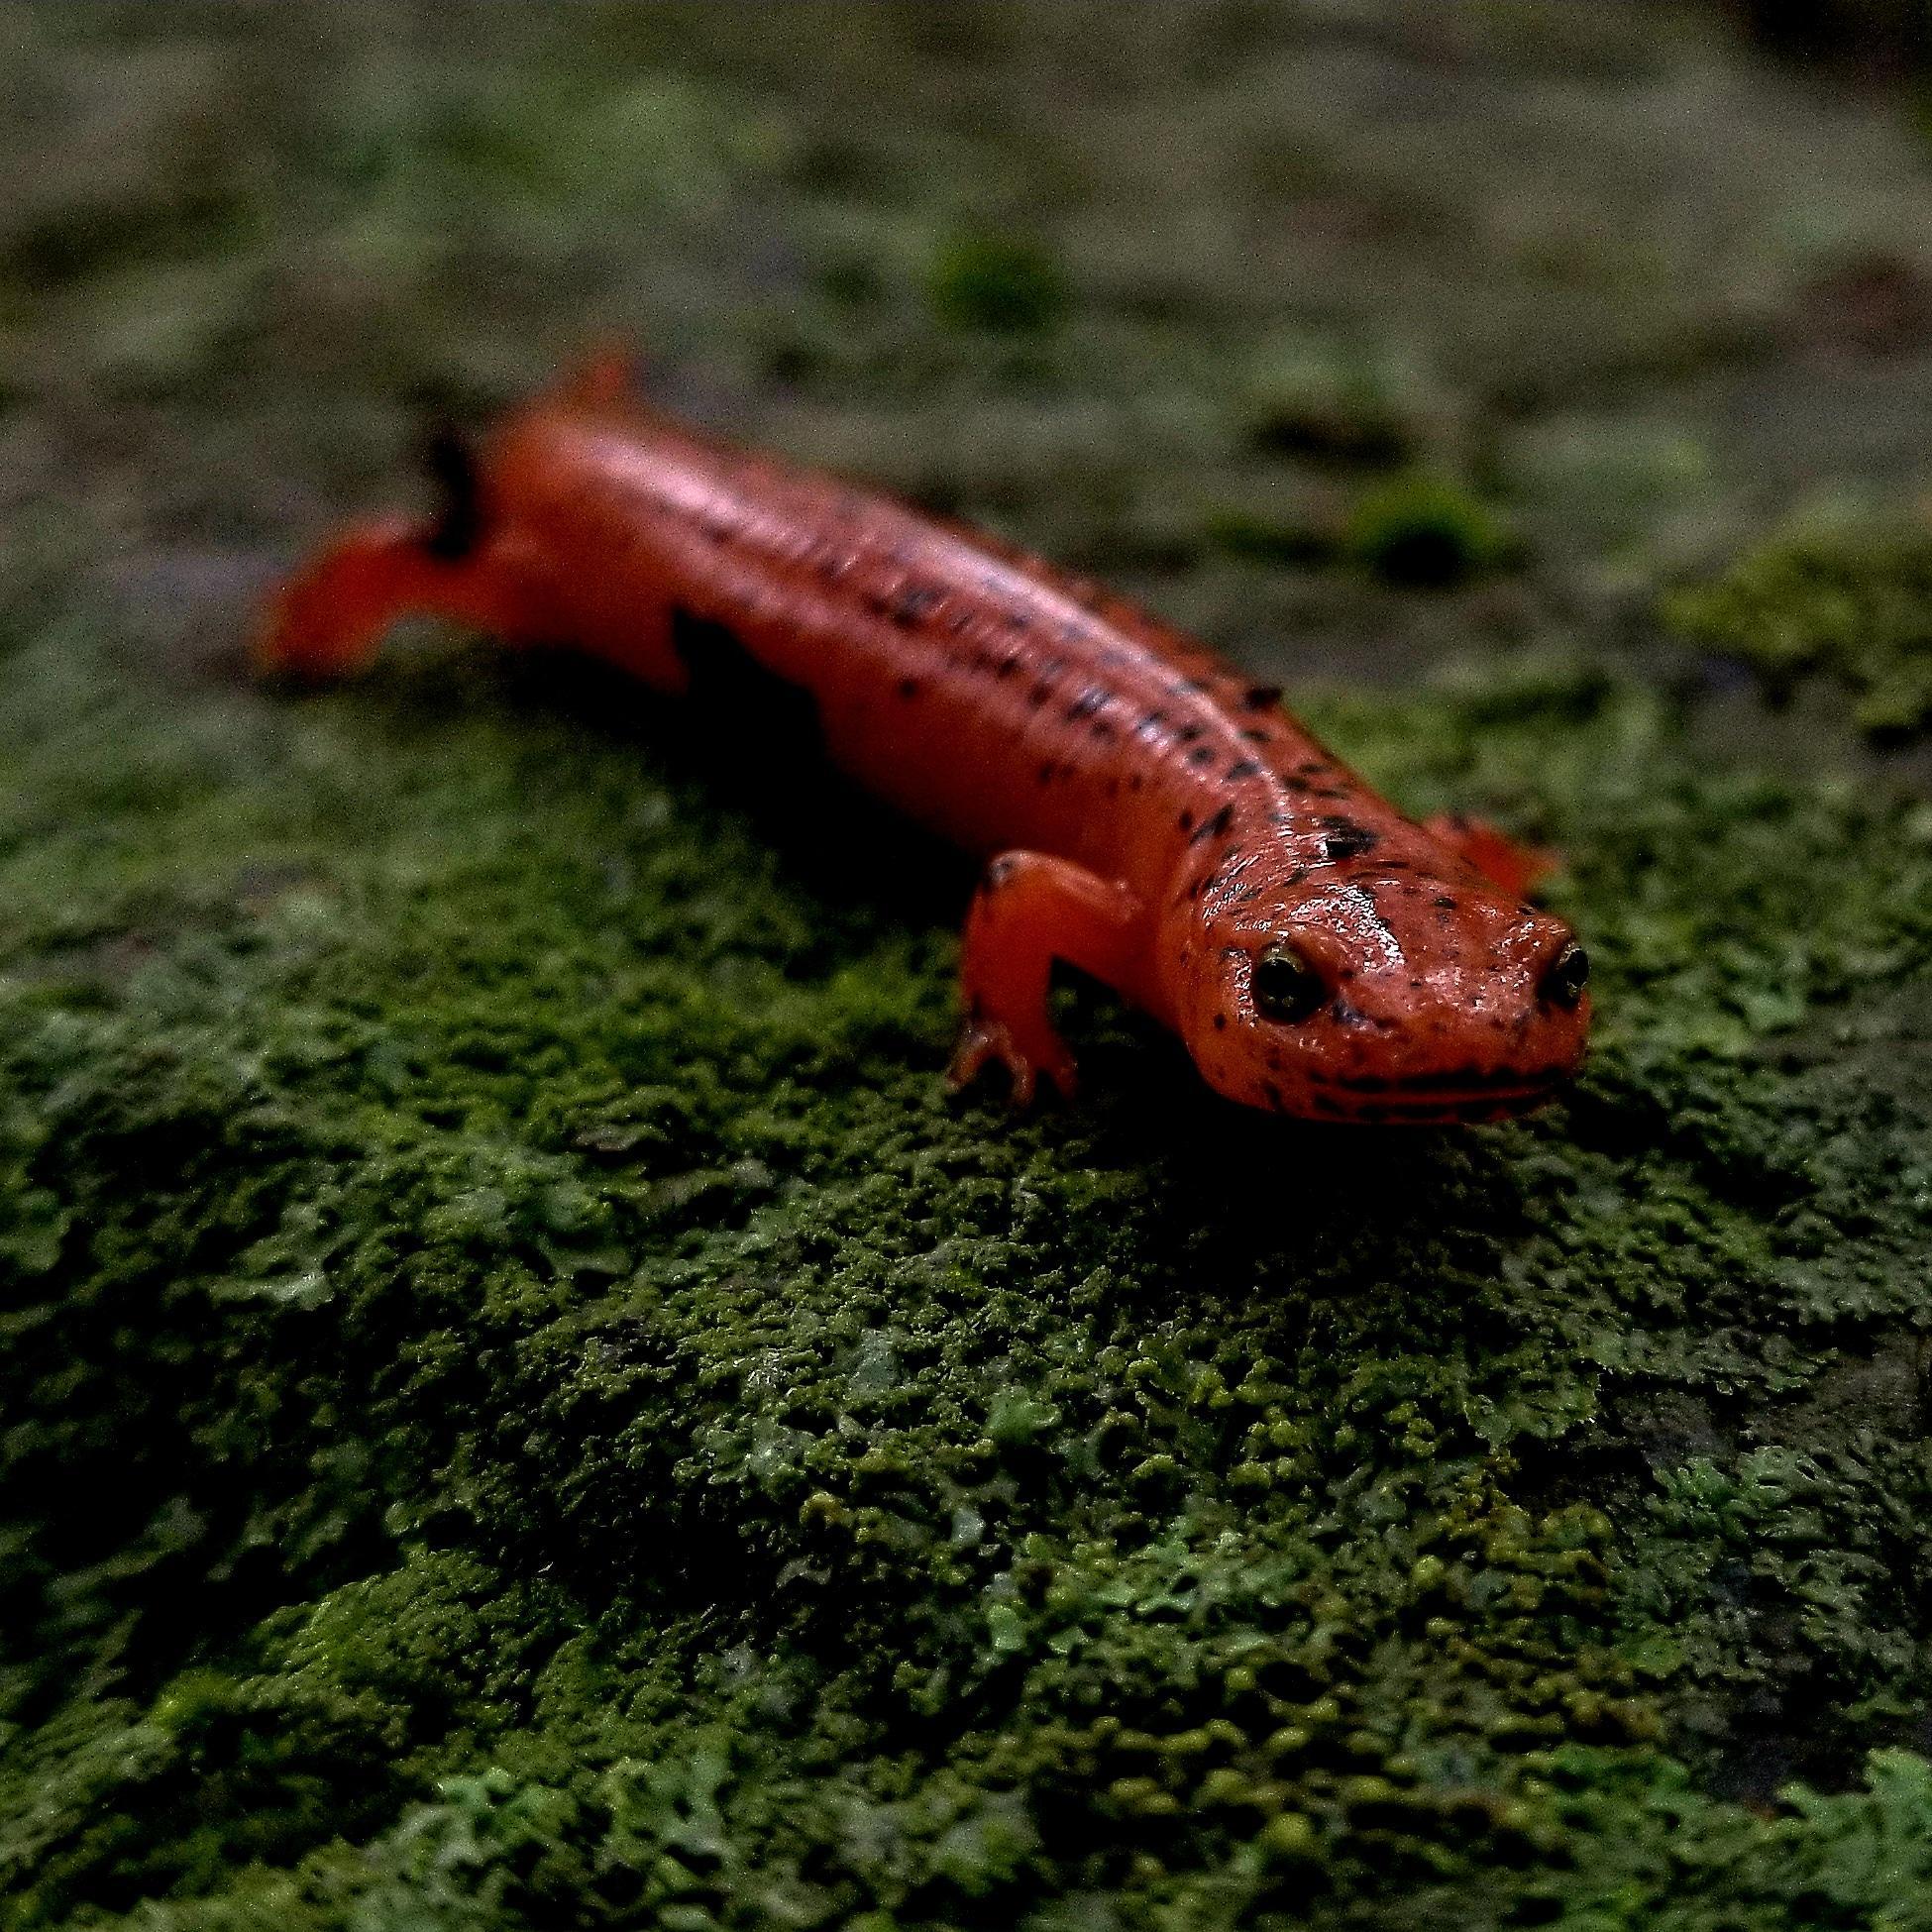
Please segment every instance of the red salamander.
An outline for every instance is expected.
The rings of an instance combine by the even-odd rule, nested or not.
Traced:
[[[343,674],[364,664],[398,616],[439,613],[522,644],[562,642],[611,661],[666,694],[688,687],[695,649],[725,633],[767,673],[810,696],[831,760],[871,791],[990,862],[966,917],[961,965],[966,1020],[951,1074],[962,1083],[997,1061],[1023,1105],[1042,1076],[1070,1094],[1074,1062],[1048,1018],[1048,973],[1057,959],[1093,975],[1178,1033],[1208,1084],[1234,1102],[1335,1123],[1492,1119],[1541,1101],[1576,1070],[1588,1031],[1587,959],[1567,926],[1522,900],[1537,861],[1479,823],[1411,823],[1282,711],[1278,695],[1119,598],[985,536],[769,457],[731,451],[656,415],[627,396],[621,365],[607,361],[504,422],[474,457],[448,443],[437,460],[446,501],[431,519],[383,518],[353,527],[299,571],[279,593],[257,651],[264,667],[305,675]]]

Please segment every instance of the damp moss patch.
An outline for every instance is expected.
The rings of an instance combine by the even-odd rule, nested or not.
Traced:
[[[1790,535],[1753,549],[1724,573],[1666,593],[1662,610],[1665,624],[1692,642],[1740,659],[1757,671],[1774,696],[1787,697],[1804,680],[1821,679],[1850,690],[1858,724],[1875,737],[1904,738],[1922,735],[1932,724],[1932,525],[1901,518]]]
[[[1591,937],[1604,1016],[1592,1068],[1568,1105],[1496,1131],[1334,1134],[1239,1116],[1205,1097],[1168,1041],[1084,997],[1072,1009],[1091,1098],[1030,1120],[942,1094],[957,870],[838,795],[737,789],[643,699],[575,667],[438,649],[343,694],[272,705],[218,690],[152,738],[125,697],[63,703],[94,633],[82,619],[16,641],[4,890],[9,1258],[9,1922],[27,1928],[177,1895],[152,1924],[225,1924],[221,1911],[502,1922],[1016,1921],[1075,1895],[1186,1925],[1208,1910],[1531,1910],[1636,1885],[1682,1896],[1664,1820],[1709,1845],[1709,1899],[1763,1898],[1764,1924],[1820,1883],[1855,1892],[1885,1832],[1922,1857],[1913,1760],[1861,1753],[1913,1735],[1926,1672],[1918,1560],[1931,1504],[1913,1381],[1924,1216],[1923,975],[1932,855],[1922,814],[1835,791],[1701,774],[1663,701],[1579,666],[1534,661],[1405,700],[1316,704],[1332,735],[1415,806],[1483,805],[1574,855],[1558,901]],[[1747,1811],[1799,1771],[1864,1794]]]

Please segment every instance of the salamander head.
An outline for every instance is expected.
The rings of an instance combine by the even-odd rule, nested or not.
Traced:
[[[1203,1075],[1220,1093],[1246,1104],[1311,1119],[1373,1122],[1434,1122],[1495,1118],[1536,1105],[1575,1071],[1583,1053],[1589,1019],[1588,960],[1567,926],[1461,869],[1449,880],[1363,866],[1324,868],[1296,886],[1268,887],[1234,902],[1193,908],[1176,998],[1180,1028]]]

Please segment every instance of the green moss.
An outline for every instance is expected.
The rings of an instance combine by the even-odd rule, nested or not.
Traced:
[[[1349,509],[1342,534],[1342,553],[1391,584],[1428,588],[1455,585],[1497,564],[1509,553],[1510,534],[1497,512],[1458,483],[1419,472],[1364,490]]]
[[[1381,349],[1363,350],[1305,335],[1273,336],[1254,352],[1241,391],[1237,416],[1246,434],[1271,450],[1359,463],[1382,463],[1413,454],[1426,441],[1440,407],[1419,369]]]
[[[1069,298],[1064,280],[1051,256],[1040,244],[1026,237],[970,229],[946,240],[935,252],[927,275],[927,296],[935,316],[946,327],[1015,335],[1038,335],[1050,330],[1063,318]]]
[[[1569,1895],[1604,1830],[1635,1832],[1662,1777],[1660,1693],[1680,1699],[1716,1762],[1769,1695],[1806,1763],[1906,1724],[1924,1666],[1918,1598],[1896,1567],[1932,1501],[1899,1476],[1912,1423],[1868,1406],[1856,1460],[1722,1449],[1639,1483],[1617,1523],[1575,1493],[1592,1463],[1646,1435],[1660,1385],[1759,1429],[1816,1399],[1846,1339],[1912,1319],[1893,1265],[1917,1223],[1874,1178],[1921,1156],[1922,1097],[1884,1102],[1798,1046],[1841,1012],[1881,1043],[1915,980],[1932,853],[1851,800],[1698,775],[1656,700],[1557,668],[1328,717],[1339,739],[1419,805],[1538,798],[1583,869],[1569,895],[1601,965],[1604,1039],[1573,1107],[1502,1132],[1347,1141],[1225,1117],[1151,1034],[1085,1013],[1090,1102],[1028,1123],[943,1101],[944,928],[809,857],[851,830],[754,819],[618,721],[611,687],[446,658],[259,719],[256,752],[213,782],[181,748],[116,771],[88,751],[127,732],[125,707],[55,725],[71,631],[15,655],[24,688],[51,694],[11,773],[13,809],[142,829],[108,847],[78,832],[17,848],[5,871],[12,960],[48,963],[6,982],[21,1296],[10,1362],[10,1494],[51,1499],[15,1524],[14,1816],[13,1924],[172,1890],[273,1899],[277,1865],[319,1924],[356,1906],[461,1924],[645,1913],[943,1922],[1096,1892],[1188,1921],[1210,1901]],[[1812,1823],[1760,1824],[1681,1787],[1673,1804],[1783,1884],[1771,1845],[1822,1859]],[[1734,1547],[1765,1583],[1741,1602],[1710,1594]],[[62,1703],[76,1673],[119,1686],[114,1703]],[[1787,1680],[1767,1638],[1796,1610]],[[112,1494],[78,1521],[54,1498]]]
[[[1778,538],[1748,553],[1720,577],[1666,593],[1661,610],[1665,623],[1693,642],[1746,660],[1775,694],[1786,696],[1799,681],[1815,675],[1851,690],[1857,721],[1874,736],[1900,737],[1921,734],[1932,721],[1932,529],[1899,523],[1845,527]]]
[[[1319,564],[1333,561],[1338,545],[1338,534],[1325,504],[1295,498],[1289,491],[1257,492],[1255,499],[1241,504],[1221,503],[1211,506],[1203,516],[1203,536],[1217,548],[1238,557],[1276,564]]]

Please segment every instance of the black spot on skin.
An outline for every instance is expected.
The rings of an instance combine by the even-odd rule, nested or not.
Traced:
[[[717,519],[706,519],[700,525],[701,533],[707,541],[715,545],[725,544],[733,534],[729,525]]]
[[[1044,763],[1039,767],[1037,775],[1038,782],[1043,785],[1050,783],[1054,777],[1058,768],[1054,762],[1049,761]]]
[[[1237,760],[1231,764],[1224,776],[1229,782],[1237,782],[1260,775],[1262,768],[1257,761],[1245,758]]]
[[[1247,688],[1242,695],[1241,702],[1244,707],[1250,710],[1268,709],[1278,704],[1283,695],[1282,688],[1275,686],[1255,685]]]
[[[1144,775],[1136,771],[1129,775],[1128,783],[1130,791],[1137,793],[1143,789],[1144,783]]]
[[[1204,727],[1196,723],[1190,722],[1177,728],[1173,734],[1176,741],[1183,744],[1190,744],[1203,735]]]
[[[1027,696],[1027,702],[1030,707],[1037,709],[1044,705],[1052,697],[1054,688],[1050,682],[1043,682],[1034,686]]]
[[[1191,809],[1183,808],[1179,814],[1178,821],[1180,828],[1184,831],[1191,831],[1194,824],[1194,815]]]
[[[1104,742],[1112,740],[1116,736],[1114,726],[1105,718],[1096,720],[1090,729],[1095,740]]]
[[[1189,762],[1197,766],[1204,766],[1214,761],[1216,754],[1213,746],[1204,744],[1195,747],[1189,754]]]
[[[1213,815],[1202,822],[1192,835],[1190,843],[1199,844],[1226,834],[1232,824],[1233,816],[1232,805],[1225,804]]]
[[[1271,742],[1274,735],[1270,730],[1250,727],[1242,730],[1241,735],[1245,740],[1258,744],[1265,745]]]
[[[916,679],[907,678],[901,680],[898,685],[898,695],[905,699],[912,699],[919,695],[921,687]]]
[[[1009,679],[1019,674],[1022,667],[1022,660],[1017,655],[998,660],[995,667],[995,675],[1002,680]]]
[[[1112,700],[1113,694],[1104,688],[1097,686],[1090,686],[1084,690],[1067,709],[1065,716],[1071,722],[1093,716]]]
[[[931,609],[941,602],[944,592],[932,587],[910,585],[902,588],[891,599],[890,616],[895,625],[908,629],[915,627]]]
[[[1285,1114],[1289,1111],[1285,1097],[1279,1087],[1272,1081],[1264,1081],[1262,1085],[1271,1107],[1274,1111]]]
[[[1227,1014],[1218,1012],[1213,1017],[1213,1024],[1216,1030],[1225,1030],[1229,1022]]]
[[[1458,903],[1453,896],[1446,894],[1435,897],[1432,903],[1436,908],[1448,912],[1452,912],[1456,910]]]

